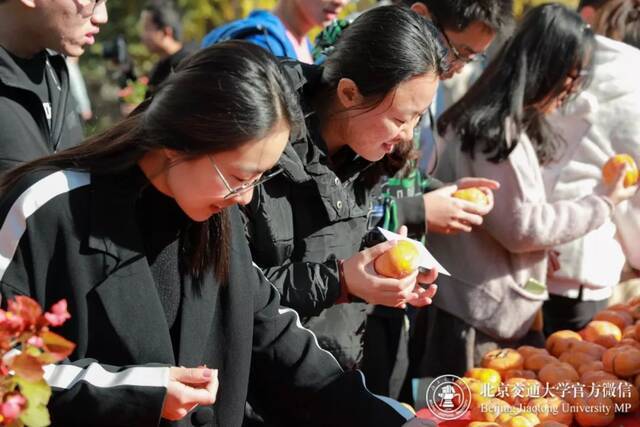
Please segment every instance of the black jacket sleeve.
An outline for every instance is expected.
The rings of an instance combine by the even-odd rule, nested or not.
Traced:
[[[256,249],[261,243],[254,227],[255,222],[253,217],[255,208],[250,205],[245,207],[241,210],[245,228],[245,234],[248,240],[255,262],[261,267],[266,277],[276,288],[280,294],[282,304],[295,310],[303,317],[317,316],[325,309],[334,306],[341,293],[338,264],[337,260],[330,260],[323,263],[307,262],[295,262],[287,259],[279,265],[270,267],[261,265],[260,258],[256,253]],[[255,194],[253,204],[257,198]]]
[[[267,419],[270,424],[284,426],[386,426],[400,426],[413,416],[396,401],[372,395],[366,388],[363,375],[359,371],[343,372],[338,363],[332,355],[319,347],[316,337],[311,331],[302,327],[297,312],[280,306],[279,293],[268,281],[260,269],[256,267],[257,283],[255,305],[253,352],[250,388],[250,401]]]
[[[398,222],[402,225],[407,226],[409,233],[416,234],[424,234],[426,230],[426,225],[425,208],[422,194],[414,196],[396,199],[397,210],[398,214]],[[423,189],[423,194],[433,191],[445,186],[445,183],[429,175],[425,175],[422,180],[427,183]],[[426,209],[428,212],[428,205]]]

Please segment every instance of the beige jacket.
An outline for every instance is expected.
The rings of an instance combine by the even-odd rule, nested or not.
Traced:
[[[494,179],[500,182],[502,188],[495,192],[495,208],[485,217],[483,225],[470,233],[462,233],[455,236],[428,234],[428,245],[435,255],[452,274],[452,278],[441,277],[439,290],[434,304],[467,322],[481,331],[497,339],[518,339],[527,332],[539,307],[548,296],[546,292],[535,294],[522,289],[530,278],[545,283],[547,268],[547,250],[584,235],[602,225],[612,214],[612,206],[605,198],[592,194],[573,200],[547,202],[540,167],[532,143],[524,134],[508,159],[498,164],[487,161],[481,152],[473,158],[460,151],[460,142],[449,137],[435,176],[447,183],[464,176],[476,176]]]

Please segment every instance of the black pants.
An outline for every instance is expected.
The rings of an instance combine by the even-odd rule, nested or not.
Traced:
[[[585,327],[592,319],[596,313],[607,307],[608,303],[608,299],[597,301],[582,301],[582,287],[579,295],[576,299],[550,294],[550,298],[543,305],[544,327],[545,335],[549,335],[556,331],[567,329],[577,331]]]

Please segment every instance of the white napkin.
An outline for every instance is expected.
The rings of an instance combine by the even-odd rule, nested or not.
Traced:
[[[419,266],[424,268],[431,269],[436,268],[439,274],[443,274],[448,276],[452,276],[433,256],[424,246],[421,242],[408,238],[379,227],[379,230],[387,240],[407,240],[413,242],[416,246],[420,254]]]

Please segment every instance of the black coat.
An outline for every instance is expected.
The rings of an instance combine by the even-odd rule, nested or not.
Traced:
[[[345,370],[358,366],[362,356],[362,340],[368,304],[356,303],[335,305],[341,291],[337,260],[349,258],[362,248],[362,241],[367,231],[367,219],[373,199],[371,192],[360,179],[362,172],[372,164],[361,158],[356,160],[354,154],[345,153],[348,159],[335,171],[330,167],[325,145],[318,133],[314,113],[307,108],[319,76],[319,68],[315,66],[302,66],[288,60],[284,64],[301,95],[301,101],[308,115],[308,136],[288,145],[278,164],[285,171],[256,190],[252,202],[243,209],[253,258],[280,292],[283,304],[296,310],[305,321],[305,325],[315,332],[322,347],[333,353]]]
[[[64,57],[52,51],[46,51],[49,66],[46,70],[52,83],[50,89],[52,112],[52,124],[50,130],[40,98],[26,86],[24,73],[6,51],[0,46],[0,173],[5,172],[23,163],[52,154],[57,151],[79,144],[83,138],[82,128],[76,108],[76,104],[70,93],[69,76]]]
[[[49,406],[54,426],[158,426],[166,390],[168,366],[206,366],[219,369],[220,387],[214,407],[201,407],[177,425],[241,426],[247,393],[251,393],[253,401],[274,425],[337,426],[400,426],[409,416],[394,404],[382,400],[367,392],[359,372],[344,373],[330,354],[320,349],[313,334],[300,326],[299,318],[292,310],[280,308],[278,292],[252,264],[237,208],[230,209],[232,227],[229,283],[219,284],[210,273],[204,280],[199,294],[187,279],[182,294],[180,338],[176,361],[165,317],[143,248],[135,213],[135,202],[143,183],[119,176],[95,177],[86,173],[49,170],[27,176],[0,199],[0,288],[3,301],[17,294],[30,295],[46,308],[63,297],[67,299],[72,317],[59,332],[78,345],[69,361],[48,367],[46,377],[54,392]]]

